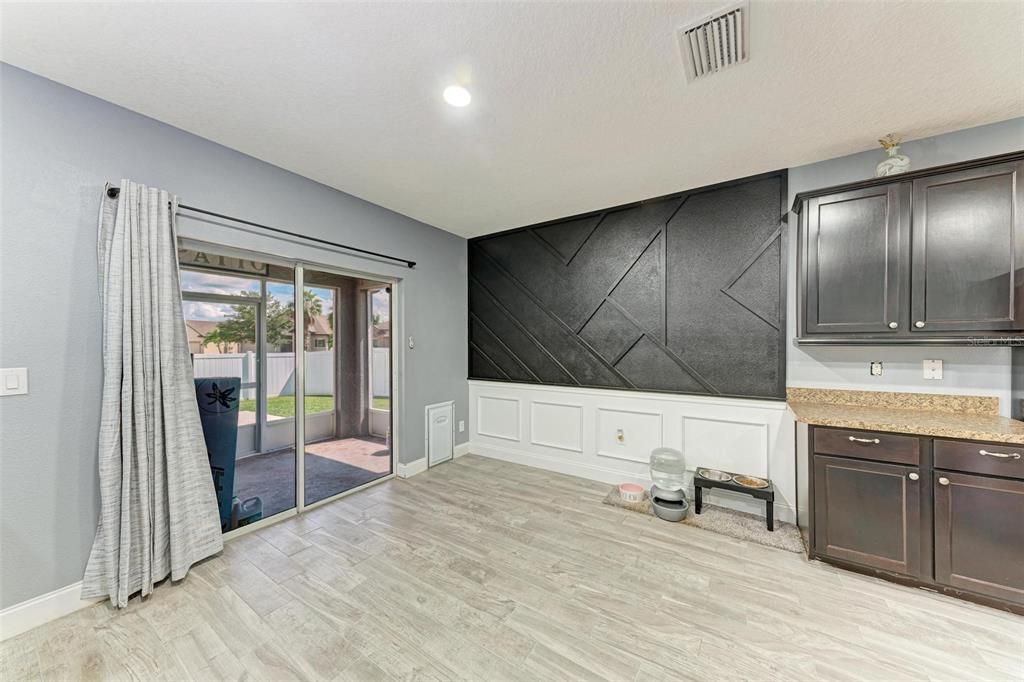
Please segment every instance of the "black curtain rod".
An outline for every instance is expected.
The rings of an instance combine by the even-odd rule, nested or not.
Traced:
[[[315,242],[358,253],[402,263],[411,268],[415,268],[417,262],[385,254],[338,243],[316,237],[305,235],[231,216],[179,203],[178,208],[243,224],[296,238]],[[118,198],[120,187],[109,187],[106,193],[109,198]]]

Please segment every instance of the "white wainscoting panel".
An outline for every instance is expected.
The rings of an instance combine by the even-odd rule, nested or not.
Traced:
[[[476,399],[476,431],[483,436],[517,442],[521,441],[520,424],[520,414],[521,404],[518,397],[504,397],[492,395],[478,395]]]
[[[769,477],[776,484],[776,517],[783,521],[793,522],[797,503],[794,418],[782,401],[755,400],[481,381],[470,381],[470,451],[476,454],[610,483],[631,481],[650,486],[649,459],[651,449],[662,446],[683,450],[690,474],[697,465]],[[764,504],[743,495],[714,491],[705,495],[707,502],[763,515]],[[529,415],[524,424],[521,415]]]
[[[663,417],[661,412],[603,408],[599,407],[597,411],[597,454],[605,457],[649,464],[651,451],[663,445]]]
[[[582,405],[533,400],[530,404],[530,444],[582,453],[583,409]]]
[[[714,467],[722,470],[746,473],[763,477],[769,475],[769,455],[768,424],[763,422],[749,422],[732,419],[717,419],[698,416],[684,415],[682,419],[683,450],[692,469],[714,462]]]

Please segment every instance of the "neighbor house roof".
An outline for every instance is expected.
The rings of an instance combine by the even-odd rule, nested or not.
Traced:
[[[218,327],[218,322],[205,320],[186,320],[185,322],[187,333],[189,343],[203,343],[206,337]]]
[[[317,315],[312,318],[312,320],[307,331],[312,334],[328,335],[332,335],[333,333],[332,327],[327,316],[325,315]]]

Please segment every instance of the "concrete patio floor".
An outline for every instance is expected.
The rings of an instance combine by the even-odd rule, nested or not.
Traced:
[[[373,436],[361,436],[350,438],[329,440],[305,445],[305,503],[309,504],[359,486],[391,473],[391,456],[384,439]],[[234,494],[241,501],[254,497],[261,498],[263,506],[263,519],[295,506],[295,450],[289,449],[241,458],[236,463]]]

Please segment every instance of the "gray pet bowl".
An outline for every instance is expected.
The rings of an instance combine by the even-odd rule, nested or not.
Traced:
[[[688,504],[684,496],[681,500],[667,500],[652,496],[651,500],[653,513],[659,518],[667,521],[676,522],[683,520],[687,516],[688,510]]]

